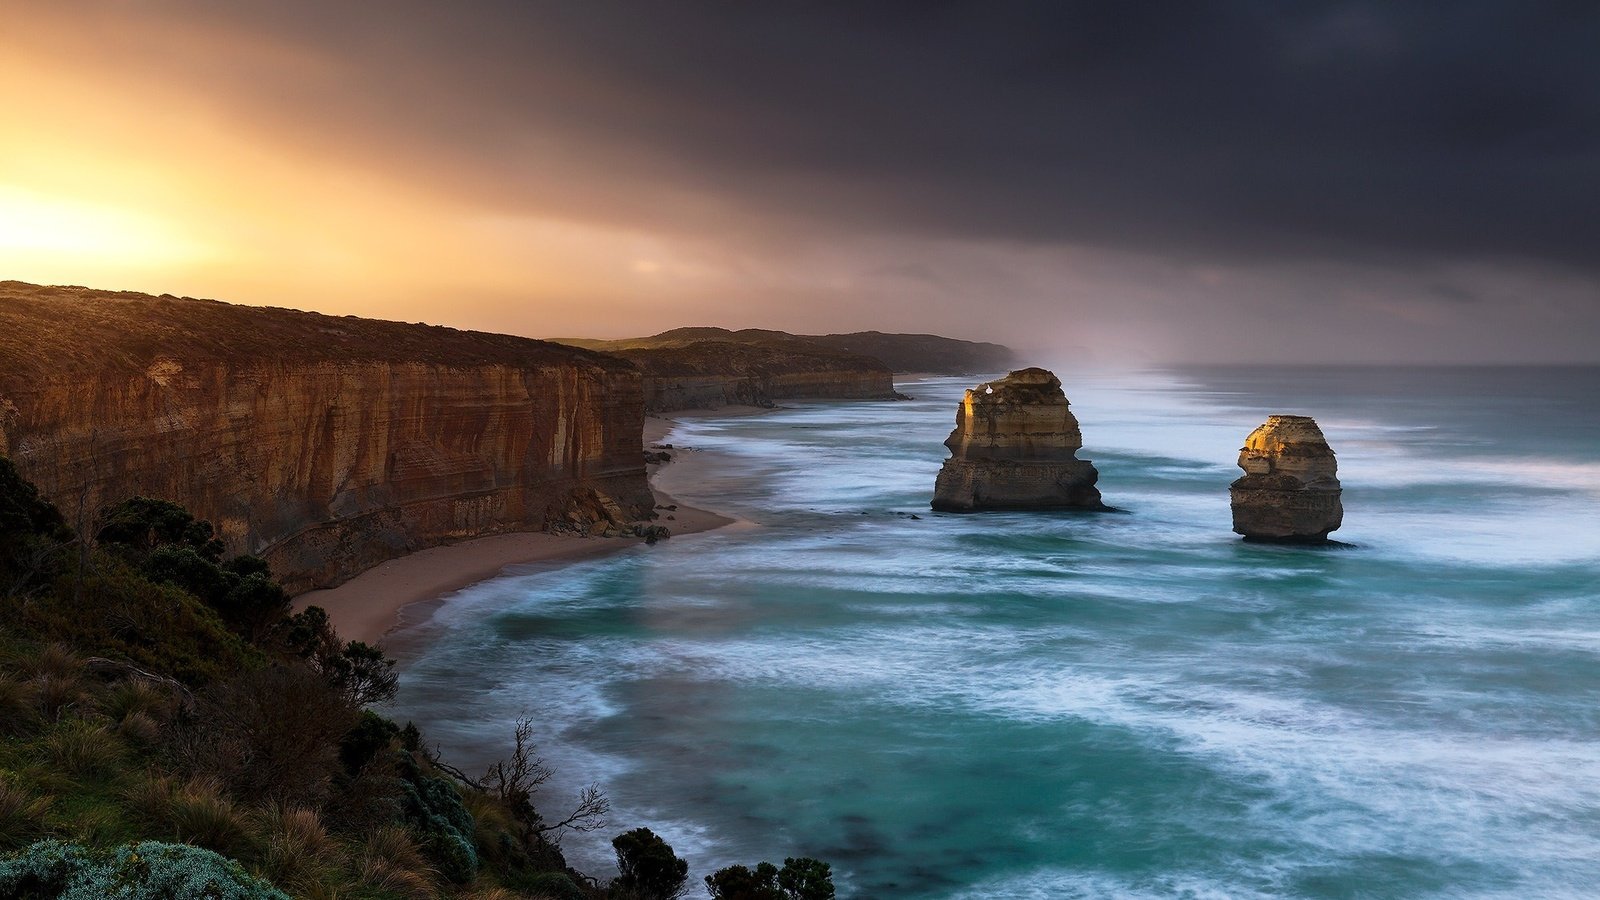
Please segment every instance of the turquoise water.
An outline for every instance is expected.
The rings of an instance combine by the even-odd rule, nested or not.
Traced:
[[[1127,374],[1062,373],[1113,514],[932,515],[926,508],[958,396],[970,378],[902,384],[915,402],[801,404],[761,417],[685,419],[668,440],[700,452],[662,477],[667,491],[758,523],[485,583],[453,597],[421,633],[428,643],[405,667],[397,714],[415,718],[449,755],[477,766],[501,754],[516,716],[533,715],[556,778],[540,801],[551,809],[592,779],[611,795],[614,829],[566,839],[569,859],[597,875],[611,870],[610,835],[641,823],[658,830],[701,875],[723,865],[806,854],[832,861],[845,898],[1248,897],[1588,897],[1600,887],[1600,369],[1211,369]],[[1271,412],[1314,414],[1339,455],[1346,511],[1340,549],[1246,546],[1231,534],[1226,490],[1242,438]]]

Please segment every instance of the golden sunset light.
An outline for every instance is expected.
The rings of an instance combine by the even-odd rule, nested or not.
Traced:
[[[686,0],[0,0],[0,897],[237,900],[1069,900],[1593,897],[1600,882],[1600,515],[1600,5],[1562,1],[868,0],[828,4]]]

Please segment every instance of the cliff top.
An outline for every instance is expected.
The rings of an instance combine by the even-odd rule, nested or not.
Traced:
[[[740,344],[769,347],[786,346],[798,353],[801,344],[836,353],[870,357],[879,361],[894,372],[920,372],[962,374],[1006,369],[1014,361],[1013,351],[1003,345],[967,341],[930,334],[897,334],[874,331],[819,335],[803,335],[764,329],[744,329],[736,331],[713,326],[693,326],[668,330],[652,336],[608,341],[577,338],[552,339],[564,344],[615,353],[633,350],[680,349],[710,343],[721,345]]]
[[[0,376],[59,375],[77,372],[142,371],[159,359],[306,362],[417,362],[447,366],[572,364],[614,369],[628,367],[615,357],[535,339],[349,316],[333,316],[284,308],[235,305],[213,300],[0,281]]]
[[[968,390],[966,397],[967,403],[1025,404],[1038,403],[1067,405],[1061,382],[1051,371],[1037,367],[1029,367],[1014,371],[1003,377]]]
[[[755,343],[724,341],[704,341],[666,346],[629,348],[613,351],[615,355],[632,362],[650,376],[726,375],[730,374],[768,376],[800,372],[847,372],[878,371],[889,377],[890,369],[876,358],[836,351],[800,340]]]

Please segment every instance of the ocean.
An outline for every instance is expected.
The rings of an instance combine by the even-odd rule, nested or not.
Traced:
[[[554,777],[535,800],[553,814],[590,781],[610,795],[612,828],[564,839],[569,862],[604,879],[615,869],[608,838],[635,825],[649,825],[691,863],[693,881],[724,865],[811,855],[832,863],[841,898],[1273,897],[1596,897],[1600,884],[1600,368],[1230,368],[1085,373],[1058,367],[1112,513],[931,514],[927,504],[966,377],[900,383],[915,401],[794,403],[764,416],[682,418],[667,440],[689,450],[658,479],[675,496],[755,523],[484,582],[451,597],[417,633],[392,716],[416,721],[449,758],[475,770],[508,751],[513,721],[529,715]],[[1227,490],[1243,438],[1271,412],[1314,415],[1338,455],[1346,519],[1328,548],[1248,545],[1232,534]]]

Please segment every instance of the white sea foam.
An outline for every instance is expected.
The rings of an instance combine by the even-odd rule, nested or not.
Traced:
[[[1244,546],[1228,531],[1227,495],[1243,397],[1173,399],[1159,383],[1132,391],[1084,380],[1072,393],[1087,435],[1107,453],[1101,488],[1132,515],[933,517],[914,522],[888,514],[923,502],[950,423],[948,403],[813,407],[743,420],[694,420],[677,443],[703,443],[737,460],[727,494],[770,521],[770,528],[710,538],[690,553],[675,548],[501,580],[462,593],[441,611],[439,644],[407,671],[407,691],[457,745],[503,742],[513,717],[529,708],[546,718],[553,760],[617,788],[618,825],[655,824],[698,869],[783,853],[794,834],[758,841],[745,814],[759,805],[825,846],[850,848],[856,832],[836,827],[840,814],[855,815],[876,856],[841,865],[841,882],[914,885],[881,896],[1018,897],[1233,897],[1373,893],[1391,877],[1405,896],[1577,896],[1600,879],[1600,764],[1592,740],[1600,588],[1583,568],[1600,546],[1589,509],[1600,483],[1600,463],[1424,453],[1423,428],[1319,416],[1339,440],[1351,551]],[[1098,834],[1175,842],[1066,866],[1050,856],[1064,842]],[[1084,753],[1083,792],[1062,791],[1044,760]],[[930,857],[973,888],[945,890],[915,875]],[[579,857],[605,870],[610,850],[597,837]],[[927,386],[929,397],[964,386],[955,380]],[[946,838],[966,815],[983,826]],[[1167,797],[1141,779],[1174,779]],[[867,454],[874,430],[893,433]],[[1061,808],[1028,805],[1059,794]]]

